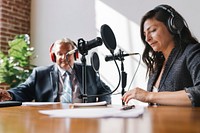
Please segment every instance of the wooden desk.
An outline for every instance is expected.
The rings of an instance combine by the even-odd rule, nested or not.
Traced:
[[[33,106],[20,106],[12,107],[0,108],[0,133],[200,133],[200,108],[182,107],[173,107],[169,106],[151,107],[145,108],[145,113],[141,117],[137,118],[130,118],[126,119],[120,118],[111,118],[89,119],[81,119],[59,118],[52,118],[48,116],[39,113],[38,110],[58,109],[67,107],[67,105],[55,104],[56,105]]]

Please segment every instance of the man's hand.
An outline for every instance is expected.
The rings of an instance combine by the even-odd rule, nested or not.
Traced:
[[[10,100],[12,100],[12,98],[10,94],[9,95],[8,91],[1,89],[0,90],[0,102]]]

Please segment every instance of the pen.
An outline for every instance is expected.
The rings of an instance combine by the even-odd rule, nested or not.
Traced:
[[[122,110],[127,110],[135,108],[135,105],[127,105],[129,106],[125,106],[120,109]]]

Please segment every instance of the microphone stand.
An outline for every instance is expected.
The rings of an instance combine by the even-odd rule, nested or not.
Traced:
[[[123,96],[125,92],[124,88],[126,87],[127,79],[127,74],[124,70],[124,65],[123,61],[125,60],[123,54],[123,50],[122,52],[120,48],[119,52],[119,56],[120,54],[119,59],[121,62],[121,74],[122,78],[121,76],[122,81],[121,86],[122,84],[122,88],[121,95]],[[125,104],[122,100],[122,105],[126,105]]]
[[[88,50],[84,48],[86,47],[86,45],[84,40],[82,38],[78,40],[78,49],[81,54],[82,54],[81,60],[82,64],[82,78],[83,90],[82,99],[83,103],[87,103],[87,82],[85,81],[87,81],[86,77],[87,79],[86,74],[86,60],[85,56],[88,54]]]
[[[82,66],[82,74],[83,88],[84,92],[83,90],[83,96],[82,97],[83,103],[87,103],[87,84],[86,80],[87,82],[86,77],[86,59],[84,54],[81,59],[83,65]]]

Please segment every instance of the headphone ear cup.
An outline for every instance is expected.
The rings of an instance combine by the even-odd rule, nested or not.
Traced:
[[[52,62],[56,62],[56,57],[54,52],[52,52],[52,51],[54,44],[55,43],[53,43],[50,48],[50,57],[52,61]]]
[[[56,57],[54,53],[52,51],[50,54],[50,59],[51,57],[52,62],[56,62]]]
[[[179,34],[183,28],[184,27],[184,23],[182,19],[180,17],[174,16],[176,17],[171,17],[168,21],[168,25],[171,32],[175,34]]]
[[[77,50],[74,54],[74,60],[77,60],[79,58],[79,54]]]

